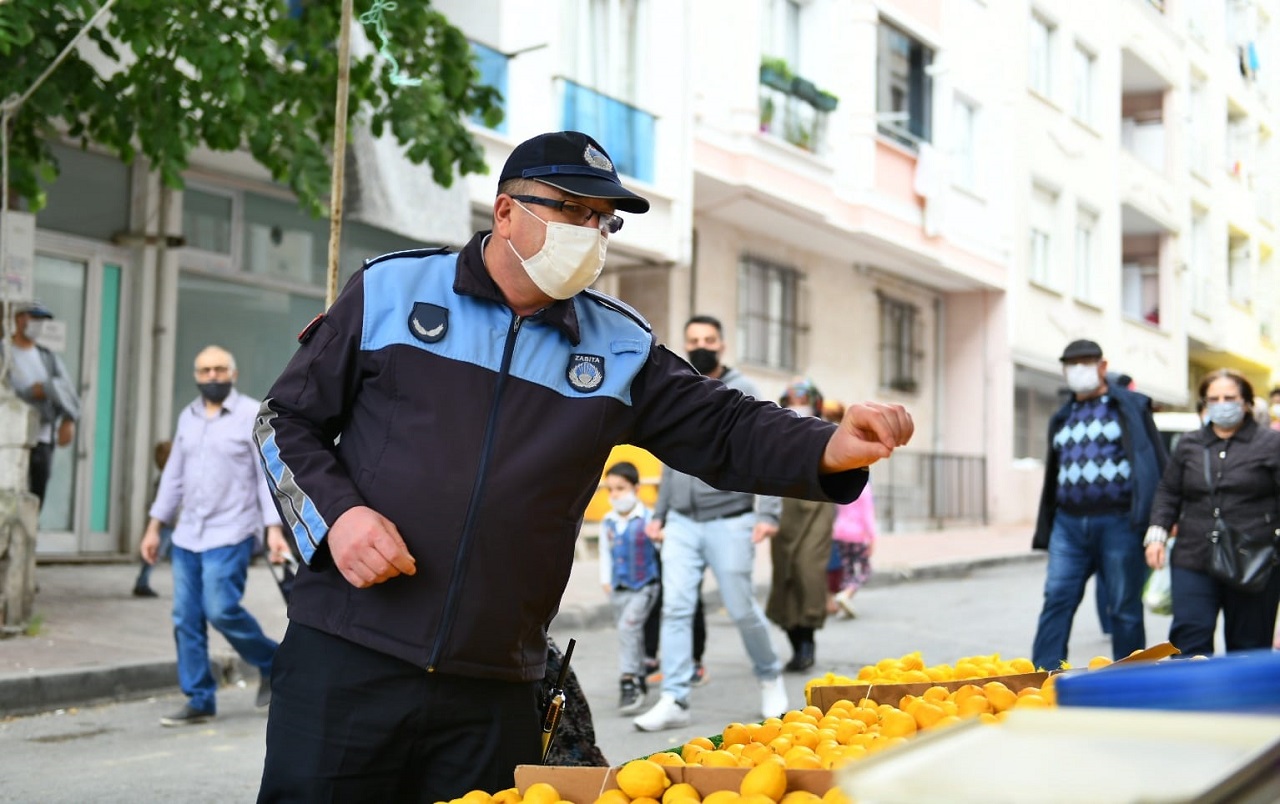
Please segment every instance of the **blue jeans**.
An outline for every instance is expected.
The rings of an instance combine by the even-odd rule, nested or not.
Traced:
[[[771,680],[781,675],[781,663],[773,647],[763,611],[753,594],[752,577],[755,545],[750,541],[755,518],[753,513],[701,523],[672,511],[665,521],[662,551],[662,581],[663,599],[660,643],[661,649],[662,691],[681,701],[687,700],[694,668],[692,653],[692,623],[702,576],[708,566],[715,575],[723,603],[737,627],[758,679]]]
[[[1086,516],[1074,516],[1059,512],[1055,517],[1049,545],[1049,557],[1042,609],[1033,646],[1032,662],[1039,668],[1054,670],[1065,660],[1074,615],[1082,599],[1087,579],[1096,572],[1105,588],[1111,611],[1113,657],[1118,660],[1146,646],[1141,594],[1147,571],[1141,537],[1130,525],[1127,513]]]
[[[216,682],[211,671],[208,650],[207,624],[216,628],[245,660],[266,675],[270,674],[277,643],[265,635],[257,621],[241,604],[255,538],[250,536],[236,545],[195,552],[173,545],[171,558],[174,589],[173,615],[179,682],[192,707],[203,712],[216,712]]]

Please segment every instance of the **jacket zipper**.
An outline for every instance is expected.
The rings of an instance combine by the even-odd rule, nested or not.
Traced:
[[[506,379],[509,375],[516,339],[524,319],[515,314],[504,347],[503,355],[485,433],[476,480],[470,500],[451,576],[441,619],[441,627],[430,655],[426,668],[428,672],[434,672],[450,636],[460,597],[460,585],[472,545],[473,530],[483,494],[484,481],[487,474],[487,464],[491,454],[499,407]]]

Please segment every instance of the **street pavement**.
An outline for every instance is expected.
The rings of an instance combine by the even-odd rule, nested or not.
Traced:
[[[168,564],[156,567],[151,580],[160,598],[134,598],[131,593],[138,567],[136,563],[42,563],[37,569],[38,592],[30,632],[0,640],[0,718],[105,702],[134,699],[176,691],[177,685],[170,607],[173,594]],[[1032,525],[1022,524],[882,534],[876,545],[869,587],[921,579],[961,576],[976,568],[1016,562],[1043,562],[1045,554],[1029,550]],[[608,627],[613,621],[609,603],[599,583],[597,560],[589,556],[578,557],[552,632]],[[258,618],[267,634],[279,640],[284,634],[287,609],[268,567],[259,561],[250,570],[244,604]],[[220,635],[210,629],[210,654],[220,678],[228,684],[243,680],[252,673]],[[770,570],[766,544],[756,551],[755,582],[762,595],[767,588]],[[704,591],[708,605],[719,605],[714,579],[709,573]]]

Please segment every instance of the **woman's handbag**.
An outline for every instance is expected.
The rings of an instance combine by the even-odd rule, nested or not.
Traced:
[[[1248,534],[1228,524],[1223,517],[1210,469],[1210,449],[1204,448],[1204,469],[1213,507],[1214,525],[1208,536],[1211,543],[1208,571],[1212,577],[1242,592],[1257,593],[1265,589],[1277,560],[1276,543],[1280,536],[1280,528],[1274,528],[1258,534]]]

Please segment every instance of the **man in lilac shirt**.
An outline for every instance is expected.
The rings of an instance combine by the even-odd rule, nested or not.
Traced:
[[[180,686],[189,700],[180,710],[161,719],[162,726],[178,726],[208,721],[216,713],[216,683],[210,671],[206,622],[218,630],[245,660],[261,671],[256,703],[260,708],[270,703],[270,674],[277,643],[265,635],[258,622],[241,604],[250,560],[265,525],[270,559],[279,562],[289,552],[252,437],[253,423],[261,402],[234,391],[237,374],[233,355],[218,346],[207,346],[195,359],[195,380],[201,396],[180,412],[171,455],[165,466],[140,549],[143,559],[152,565],[157,558],[161,526],[177,522],[171,539],[174,592],[173,614]]]

